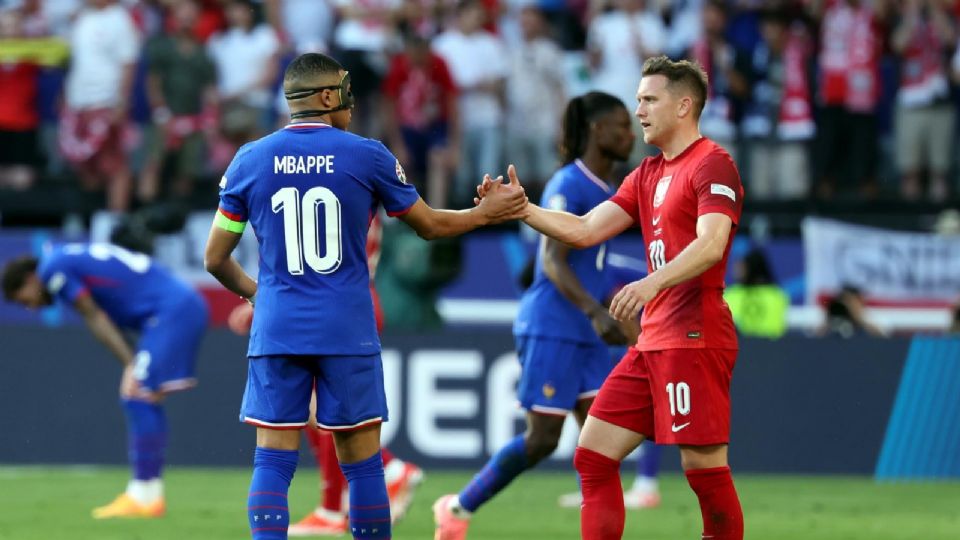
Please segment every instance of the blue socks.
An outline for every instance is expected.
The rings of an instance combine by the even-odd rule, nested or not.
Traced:
[[[125,399],[120,401],[126,418],[128,438],[128,458],[131,465],[133,478],[137,480],[150,480],[160,477],[163,465],[167,439],[167,423],[164,410],[161,406],[143,401]]]
[[[385,484],[382,456],[380,451],[363,461],[350,464],[341,463],[340,467],[349,484],[349,526],[354,539],[391,539],[391,523],[390,506]]]
[[[298,451],[273,449],[257,447],[255,451],[253,472],[248,499],[248,516],[253,540],[286,540],[289,523],[289,513],[287,495],[291,481],[297,466],[299,455]]]
[[[661,447],[646,439],[641,446],[637,461],[637,475],[641,477],[652,478],[656,478],[658,474],[660,461]]]
[[[496,453],[481,470],[459,494],[459,500],[462,507],[469,512],[473,512],[503,489],[516,477],[529,467],[525,446],[524,436],[521,434],[516,436]]]

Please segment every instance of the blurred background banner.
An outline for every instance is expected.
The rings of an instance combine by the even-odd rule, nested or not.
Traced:
[[[953,339],[926,340],[948,353],[935,358],[938,369],[917,370],[909,339],[877,340],[869,337],[816,339],[799,336],[776,340],[744,339],[733,383],[732,464],[739,471],[780,473],[883,474],[883,478],[916,477],[915,463],[955,463],[960,451],[960,424],[951,415],[930,409],[933,388],[945,399],[956,385],[943,375],[960,371],[960,341]],[[398,454],[426,467],[477,467],[522,426],[522,412],[515,403],[514,388],[520,370],[507,332],[480,328],[427,333],[384,335],[384,367],[391,420],[384,425],[383,440]],[[0,463],[19,464],[65,463],[121,464],[125,460],[122,431],[115,427],[121,420],[115,392],[119,374],[110,358],[86,331],[76,326],[60,329],[4,324],[0,326],[3,360],[0,364],[0,422],[6,429],[0,448]],[[246,341],[224,330],[214,330],[205,338],[198,364],[199,391],[185,393],[168,404],[171,424],[177,427],[170,442],[170,462],[182,465],[248,465],[253,430],[236,421],[246,372]],[[569,468],[577,432],[569,420],[558,451],[546,467]],[[957,477],[957,466],[923,469],[923,477]],[[677,453],[665,452],[665,468],[679,470]],[[886,454],[884,467],[877,469],[882,447]]]
[[[932,233],[904,232],[856,225],[828,219],[807,217],[802,226],[808,302],[815,302],[836,294],[845,286],[853,286],[860,289],[868,303],[919,307],[945,306],[960,295],[960,236],[944,236]]]

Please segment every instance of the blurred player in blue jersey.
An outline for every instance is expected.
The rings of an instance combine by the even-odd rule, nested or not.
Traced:
[[[120,388],[121,404],[127,420],[129,457],[133,476],[124,492],[108,505],[92,510],[95,518],[133,517],[138,518],[160,517],[166,512],[161,476],[167,439],[167,424],[162,402],[168,393],[196,386],[194,368],[197,351],[208,322],[208,308],[201,296],[190,286],[144,255],[111,244],[89,244],[67,244],[47,250],[38,258],[27,256],[10,261],[3,273],[2,284],[5,298],[33,309],[52,304],[55,299],[72,306],[80,313],[89,329],[119,360],[124,368]],[[139,340],[134,350],[125,339],[121,330],[139,331]]]
[[[527,200],[521,189],[495,181],[494,198],[466,211],[432,210],[408,183],[399,162],[381,143],[348,133],[353,102],[349,75],[333,58],[312,52],[295,58],[284,73],[284,90],[291,112],[291,125],[240,148],[222,180],[220,202],[205,252],[205,266],[225,287],[254,303],[255,312],[249,344],[248,379],[240,414],[241,420],[257,426],[257,445],[248,501],[249,524],[255,540],[286,539],[289,520],[287,493],[297,462],[300,429],[308,424],[309,404],[314,386],[317,405],[316,424],[333,433],[338,456],[349,487],[349,523],[353,538],[391,538],[390,516],[380,448],[380,423],[387,420],[380,349],[370,291],[365,245],[369,223],[380,204],[427,239],[461,234],[478,227],[524,216]],[[231,256],[248,221],[259,239],[259,276],[255,282]]]
[[[517,476],[551,454],[557,446],[566,416],[572,413],[581,426],[599,388],[614,365],[607,344],[626,345],[633,335],[613,319],[603,304],[612,281],[606,270],[606,245],[574,251],[554,240],[543,236],[537,258],[533,284],[523,295],[513,329],[522,370],[518,391],[520,404],[527,412],[527,431],[513,439],[497,452],[484,467],[458,495],[444,495],[434,504],[437,540],[459,540],[465,538],[471,514],[510,483]],[[612,195],[615,191],[606,179],[613,173],[615,162],[628,160],[635,138],[628,109],[617,97],[600,92],[591,92],[569,101],[563,116],[562,152],[565,164],[548,182],[542,197],[544,206],[583,215]]]

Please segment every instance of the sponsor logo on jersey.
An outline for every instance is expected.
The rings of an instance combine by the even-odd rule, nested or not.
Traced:
[[[728,186],[721,184],[715,184],[711,184],[711,194],[726,196],[735,202],[736,200],[736,194],[734,190]]]
[[[548,208],[554,210],[561,211],[565,211],[567,206],[567,202],[565,196],[561,194],[555,194],[549,198],[548,203]]]
[[[66,282],[66,275],[62,272],[57,272],[51,276],[47,283],[47,287],[48,291],[52,294],[57,294],[62,288]]]
[[[226,188],[227,182],[227,177],[223,174],[219,183],[219,187],[221,190]]]
[[[661,206],[664,201],[672,179],[672,175],[661,178],[656,185],[653,203],[654,208]]]
[[[687,422],[678,426],[674,423],[672,424],[671,429],[673,433],[676,433],[687,427],[691,424],[691,422]]]
[[[403,184],[407,184],[407,179],[403,168],[398,159],[396,162],[396,172],[398,180]]]
[[[687,333],[687,337],[691,339],[698,339],[702,336],[700,331],[691,331]]]

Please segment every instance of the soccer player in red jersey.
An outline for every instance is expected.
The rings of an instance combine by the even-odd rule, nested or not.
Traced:
[[[702,509],[704,540],[742,540],[744,519],[727,460],[730,419],[729,387],[738,345],[731,314],[722,298],[730,242],[741,214],[743,191],[738,172],[727,151],[699,134],[698,119],[707,98],[707,76],[697,64],[658,57],[646,61],[638,91],[636,116],[640,119],[645,142],[661,149],[661,155],[646,158],[626,179],[615,195],[583,216],[528,205],[527,225],[576,249],[599,244],[638,223],[647,246],[649,275],[626,286],[615,296],[609,311],[618,320],[632,319],[644,307],[639,338],[604,382],[583,426],[574,459],[582,484],[581,536],[587,540],[621,539],[624,526],[624,506],[619,471],[621,461],[647,437],[661,444],[679,444],[682,466]],[[512,182],[520,182],[512,165],[508,172]],[[485,183],[477,190],[481,198],[485,192]]]

